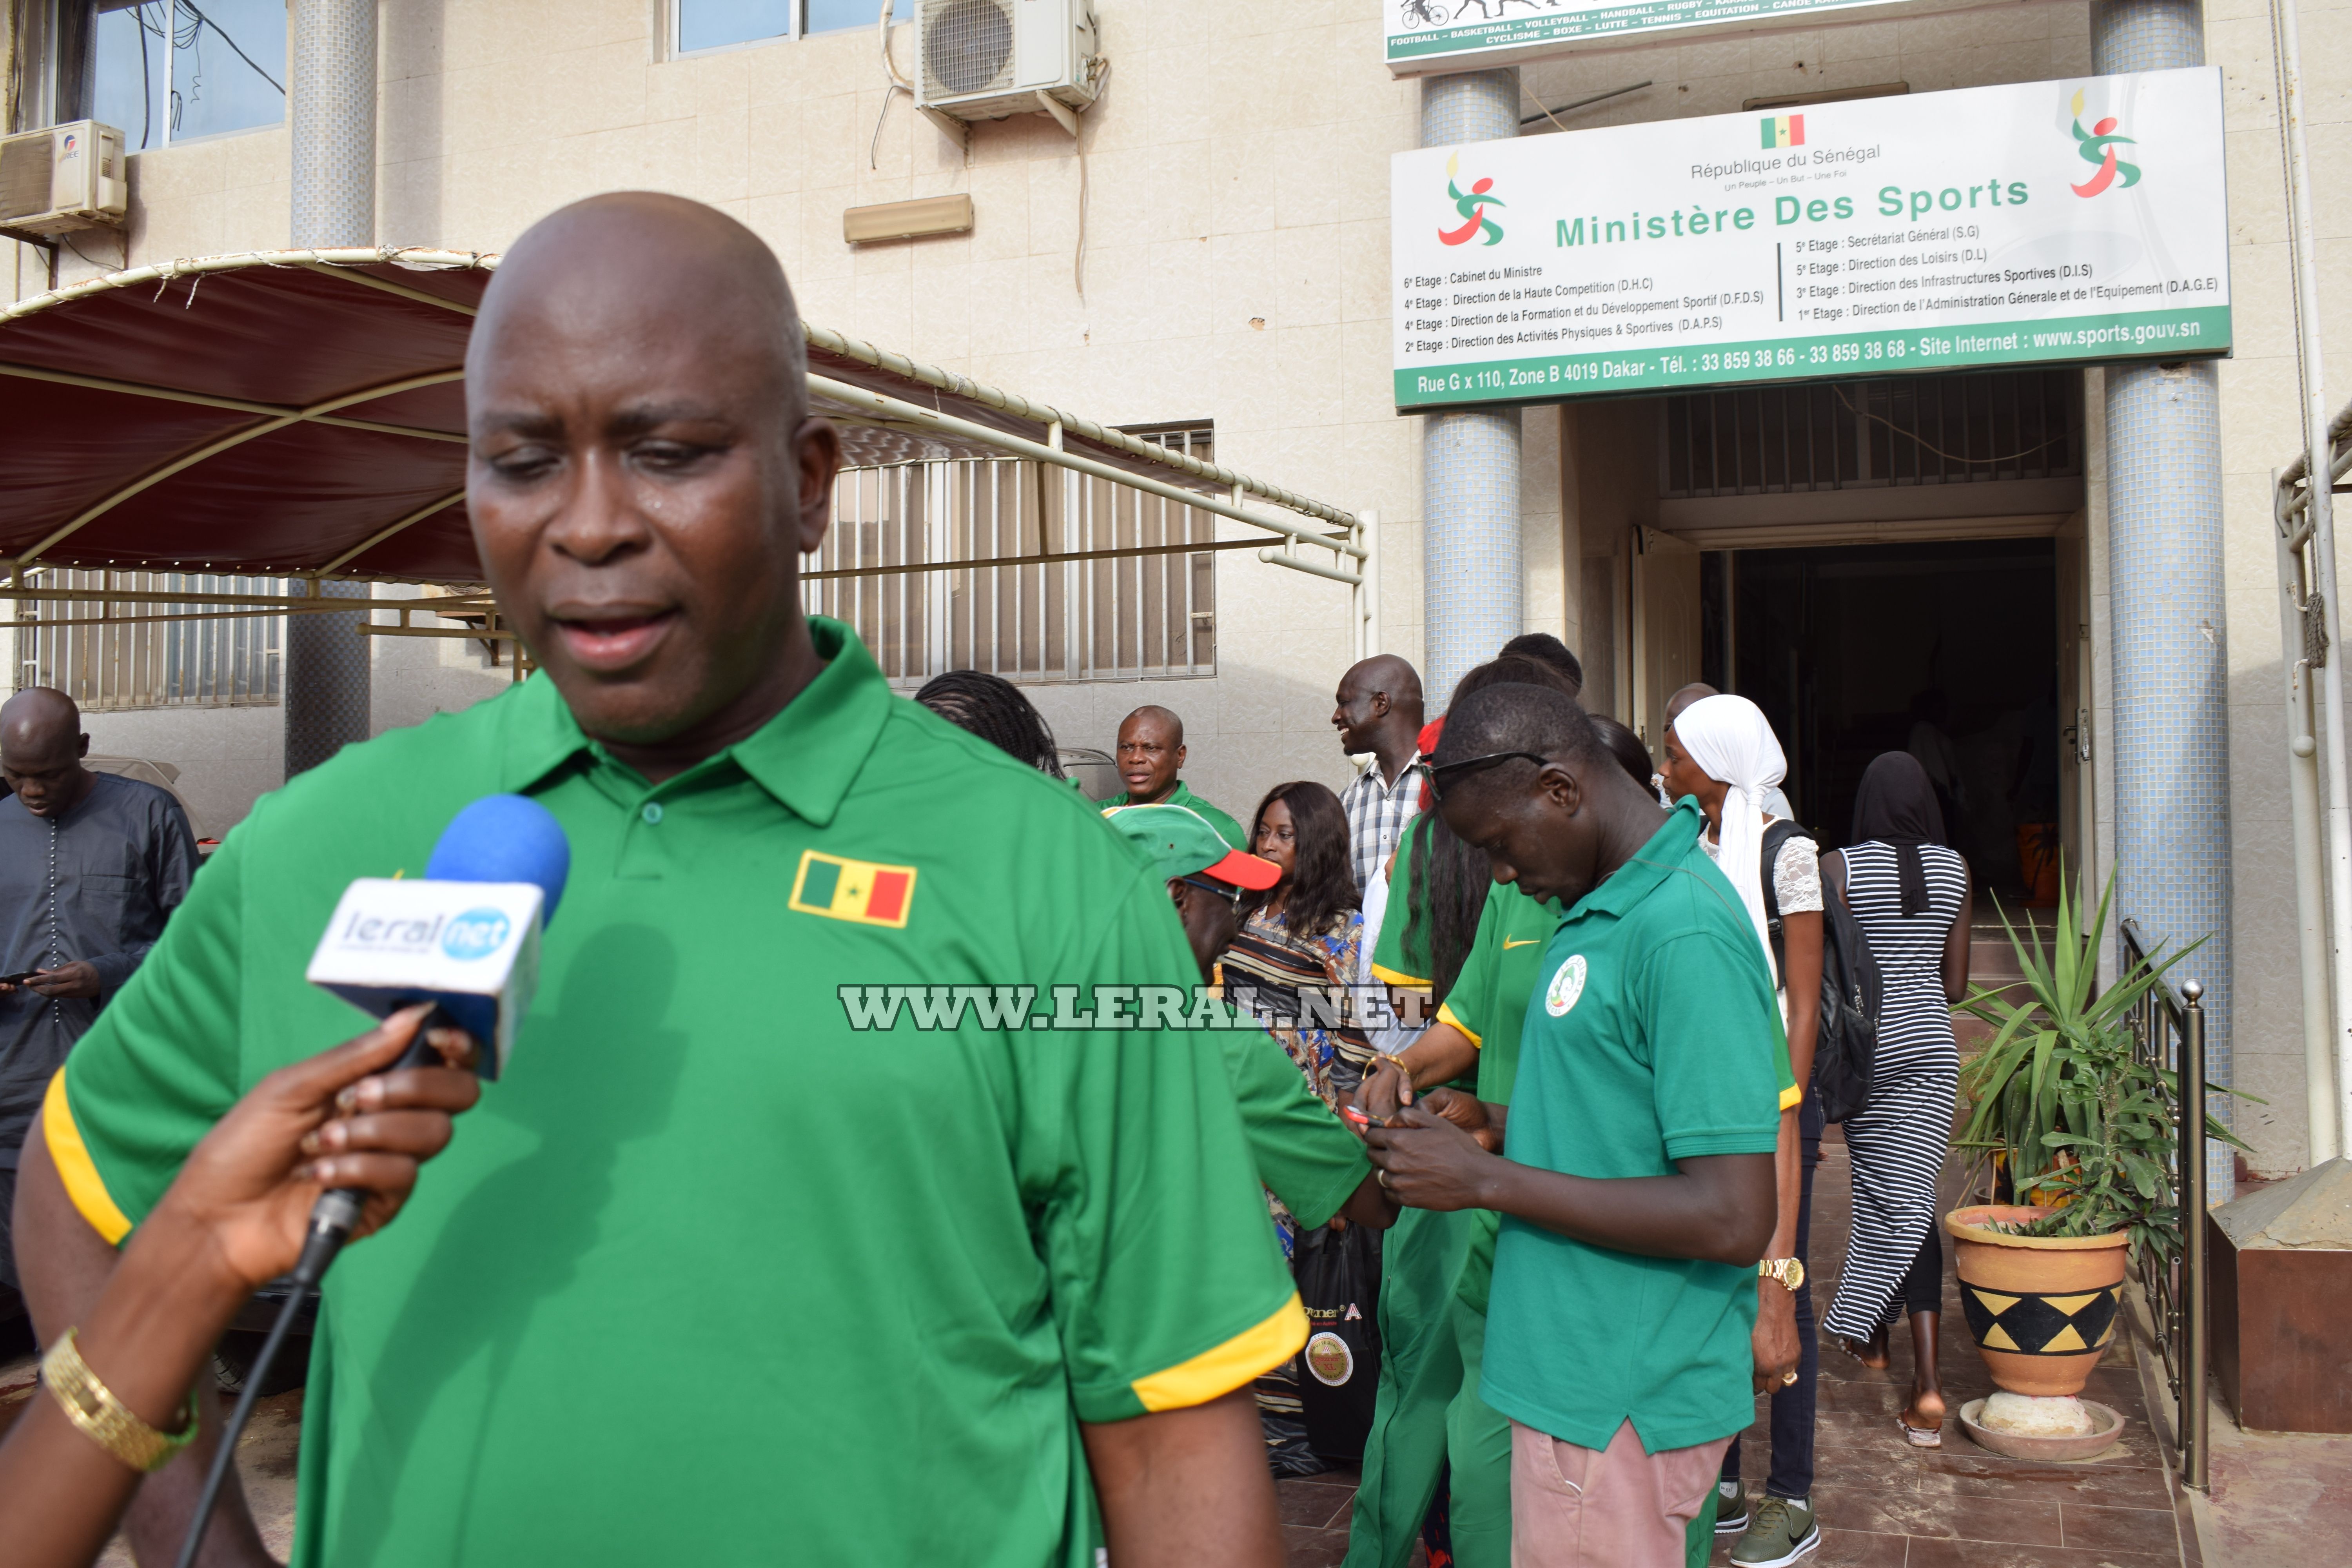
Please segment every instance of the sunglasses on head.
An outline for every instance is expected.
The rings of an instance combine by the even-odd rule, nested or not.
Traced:
[[[1185,885],[1208,891],[1221,898],[1236,909],[1244,890],[1239,888],[1204,879],[1195,876],[1187,876],[1176,879]]]
[[[1545,765],[1552,760],[1543,755],[1522,751],[1508,751],[1486,754],[1433,766],[1430,771],[1431,791],[1435,801],[1443,802],[1449,788],[1468,773],[1485,771],[1507,761],[1525,759]]]

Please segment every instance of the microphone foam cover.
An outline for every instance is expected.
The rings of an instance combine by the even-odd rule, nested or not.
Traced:
[[[427,879],[463,881],[532,883],[540,887],[544,899],[542,921],[551,920],[568,880],[570,852],[568,837],[551,813],[537,802],[517,794],[486,795],[460,810],[436,842],[425,873]]]

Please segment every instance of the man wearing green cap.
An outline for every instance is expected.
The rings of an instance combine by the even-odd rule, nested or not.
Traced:
[[[1313,1229],[1342,1213],[1352,1222],[1384,1228],[1397,1214],[1374,1182],[1360,1142],[1330,1111],[1284,1052],[1245,1018],[1224,1009],[1215,1037],[1223,1045],[1245,1134],[1263,1184],[1284,1202],[1302,1226]],[[1104,817],[1154,864],[1166,881],[1204,980],[1215,981],[1215,960],[1231,943],[1238,923],[1237,904],[1242,891],[1262,891],[1278,881],[1280,870],[1273,862],[1233,847],[1203,816],[1182,805],[1160,805],[1108,808]]]

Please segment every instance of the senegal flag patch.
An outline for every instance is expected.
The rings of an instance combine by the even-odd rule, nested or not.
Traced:
[[[826,855],[811,849],[803,853],[788,906],[799,911],[861,923],[904,930],[917,873],[916,868],[887,865]]]

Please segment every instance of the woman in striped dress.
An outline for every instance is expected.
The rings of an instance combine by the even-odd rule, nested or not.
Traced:
[[[1957,1050],[1948,1007],[1966,994],[1974,886],[1966,860],[1944,844],[1944,827],[1932,783],[1916,759],[1895,752],[1872,762],[1858,791],[1851,847],[1822,857],[1823,878],[1838,889],[1864,932],[1884,980],[1871,1088],[1864,1109],[1843,1123],[1852,1168],[1853,1225],[1847,1262],[1822,1327],[1867,1366],[1886,1367],[1890,1328],[1907,1312],[1912,1329],[1915,1368],[1911,1400],[1897,1418],[1909,1443],[1937,1447],[1946,1408],[1936,1369],[1943,1259],[1937,1227],[1937,1181],[1947,1155],[1957,1098]]]

